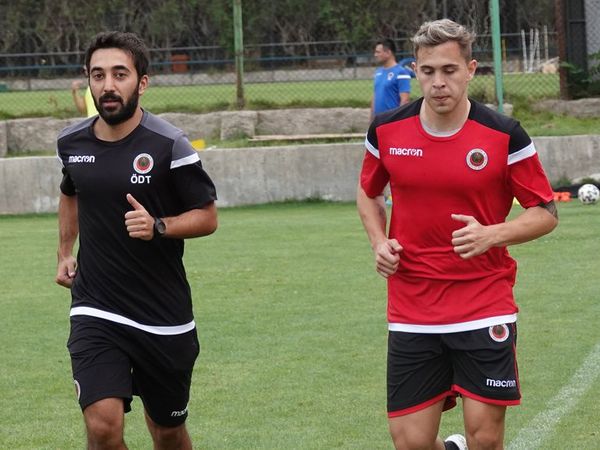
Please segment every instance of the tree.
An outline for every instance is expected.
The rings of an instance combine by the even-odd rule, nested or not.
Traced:
[[[74,52],[70,54],[48,56],[46,63],[77,64],[89,39],[99,31],[114,29],[139,33],[151,48],[199,46],[208,47],[200,57],[221,59],[232,56],[233,29],[231,0],[106,0],[100,3],[83,0],[0,0],[0,52],[5,53],[49,53]],[[370,52],[375,39],[389,36],[401,44],[401,51],[410,52],[409,38],[422,22],[447,16],[471,27],[480,35],[489,31],[488,1],[456,0],[381,0],[377,2],[365,0],[244,0],[243,7],[245,44],[250,47],[266,43],[283,43],[281,56],[313,56],[316,51],[312,41],[341,41],[326,50],[333,52]],[[554,17],[553,0],[502,0],[503,30],[517,31],[545,25],[553,29]],[[31,56],[28,61],[18,60],[19,64],[38,65],[42,63]]]

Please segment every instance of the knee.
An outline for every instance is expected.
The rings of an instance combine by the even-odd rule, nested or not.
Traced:
[[[471,448],[481,450],[503,450],[503,433],[496,430],[484,429],[480,429],[472,432],[471,433],[467,432],[467,439],[468,447]]]
[[[402,432],[391,432],[393,442],[395,449],[400,450],[400,449],[405,450],[409,449],[412,450],[427,450],[435,448],[436,437],[428,437],[422,432],[415,432],[406,431]]]
[[[180,427],[174,428],[169,428],[165,427],[155,426],[152,434],[158,443],[168,443],[175,442],[179,440],[180,433],[178,429]]]
[[[87,420],[86,425],[89,448],[118,448],[123,442],[123,431],[122,422],[117,418],[95,417]]]
[[[149,426],[151,435],[155,444],[160,448],[183,448],[187,438],[187,432],[184,424],[176,427],[166,427],[160,426],[152,422]]]

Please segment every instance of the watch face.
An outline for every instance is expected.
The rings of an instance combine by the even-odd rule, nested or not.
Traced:
[[[158,233],[158,234],[162,235],[164,234],[166,230],[166,226],[164,222],[160,219],[158,217],[155,221],[155,228]]]

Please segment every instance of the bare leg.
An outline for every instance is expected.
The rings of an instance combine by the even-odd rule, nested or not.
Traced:
[[[87,432],[88,450],[127,450],[124,440],[124,413],[123,400],[119,398],[108,398],[97,401],[85,408],[83,412]]]
[[[469,450],[503,450],[503,444],[505,425],[505,417],[506,407],[497,405],[487,404],[467,397],[463,397],[463,413],[464,417],[467,443]]]
[[[388,419],[390,432],[394,445],[397,450],[444,450],[444,442],[437,436],[439,429],[444,402],[446,400],[441,400],[433,405],[414,413]]]
[[[155,423],[145,412],[146,422],[154,443],[154,450],[192,450],[192,445],[190,437],[184,424],[176,427],[164,427]]]

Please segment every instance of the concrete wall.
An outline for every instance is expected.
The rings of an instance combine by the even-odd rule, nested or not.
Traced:
[[[545,170],[550,180],[555,181],[562,177],[572,180],[592,176],[600,180],[600,135],[582,135],[578,136],[546,137],[539,137],[533,139]]]
[[[323,109],[289,109],[258,111],[227,111],[204,114],[166,113],[160,116],[185,132],[191,140],[217,138],[222,140],[253,136],[257,134],[304,134],[360,132],[367,130],[369,123],[369,108],[325,108]],[[57,134],[65,127],[82,119],[59,119],[47,118],[21,119],[0,121],[0,157],[23,155],[41,151],[55,151]]]
[[[231,206],[263,203],[295,199],[319,198],[338,201],[350,201],[354,199],[359,170],[364,153],[364,146],[360,144],[320,144],[301,146],[265,147],[238,149],[215,149],[201,152],[201,158],[206,169],[215,182],[219,197],[219,206]],[[53,157],[22,157],[0,159],[0,214],[12,214],[50,212],[56,212],[61,175],[58,160]],[[548,137],[534,139],[540,157],[551,180],[556,180],[562,176],[572,179],[600,173],[600,135],[590,136]]]
[[[15,158],[0,159],[0,214],[10,214],[56,212],[58,204],[59,185],[61,178],[60,163],[56,157],[21,157]]]
[[[318,198],[336,201],[351,201],[355,196],[356,188],[360,166],[364,153],[364,146],[360,144],[321,144],[318,145],[209,150],[201,154],[202,161],[216,185],[219,198],[219,205],[226,206],[265,203],[296,199]]]
[[[288,146],[275,148],[265,147],[242,149],[218,149],[201,152],[203,164],[216,185],[219,198],[218,206],[231,206],[264,203],[296,199],[319,198],[337,201],[348,201],[354,198],[359,169],[364,150],[362,145],[333,144],[329,145]],[[0,160],[0,214],[11,214],[53,212],[57,209],[61,177],[60,164],[56,157],[21,157]]]

